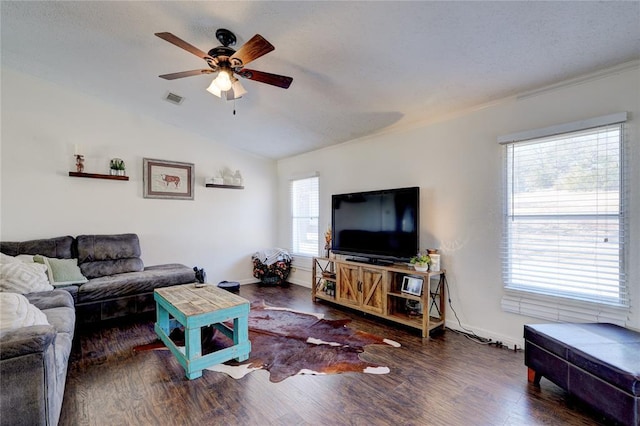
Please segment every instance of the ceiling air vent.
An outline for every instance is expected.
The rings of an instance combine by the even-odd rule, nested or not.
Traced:
[[[174,104],[179,105],[183,102],[184,98],[181,96],[170,92],[168,93],[167,93],[164,99],[169,102]]]

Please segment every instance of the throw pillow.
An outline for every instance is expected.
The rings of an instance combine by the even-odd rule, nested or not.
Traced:
[[[45,314],[27,300],[23,295],[14,293],[4,292],[0,294],[0,331],[12,330],[23,327],[38,325],[49,325]]]
[[[38,263],[25,263],[13,257],[0,253],[0,291],[23,294],[35,292],[49,291],[53,289],[46,275],[46,266]]]
[[[33,255],[27,254],[22,254],[17,256],[14,258],[21,261],[24,263],[34,263]]]
[[[49,277],[49,281],[53,286],[57,287],[69,285],[86,283],[89,280],[84,276],[83,276],[75,258],[69,259],[48,258],[48,257],[37,255],[33,257],[35,262],[43,264],[47,267],[47,273]]]

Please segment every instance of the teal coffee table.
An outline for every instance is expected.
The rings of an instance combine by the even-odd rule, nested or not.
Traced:
[[[157,321],[155,325],[155,330],[158,336],[176,357],[185,370],[187,378],[191,380],[202,376],[202,370],[207,367],[225,362],[234,359],[241,361],[247,360],[251,349],[251,344],[248,338],[248,316],[250,308],[249,301],[237,295],[211,285],[196,288],[194,283],[155,289],[154,294],[157,312]],[[201,327],[212,325],[234,341],[233,346],[202,356],[201,337]],[[179,326],[185,326],[185,346],[183,353],[169,337],[170,331]],[[229,327],[223,323],[233,319],[233,328]]]

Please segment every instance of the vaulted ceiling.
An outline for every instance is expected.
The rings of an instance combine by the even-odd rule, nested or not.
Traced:
[[[368,2],[345,1],[249,2],[129,1],[53,2],[1,1],[1,65],[97,97],[112,104],[267,158],[282,158],[392,129],[434,119],[495,100],[640,58],[640,2],[552,2],[406,2],[390,1]],[[215,73],[168,81],[157,75],[208,67],[203,60],[153,35],[168,31],[206,52],[219,44],[214,34],[219,27],[229,29],[237,36],[236,49],[258,33],[275,46],[275,50],[251,63],[249,68],[293,77],[293,84],[287,90],[250,80],[240,79],[248,94],[234,103],[213,96],[206,91]],[[168,92],[185,97],[179,106],[163,100]]]

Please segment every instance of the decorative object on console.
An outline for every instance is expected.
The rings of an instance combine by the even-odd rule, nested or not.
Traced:
[[[194,200],[194,182],[195,178],[194,163],[189,163],[143,158],[143,194],[144,198],[166,199],[175,199]]]
[[[440,254],[434,253],[435,254],[430,254],[431,261],[431,265],[430,267],[432,271],[440,271],[441,267],[440,256]]]
[[[421,296],[422,292],[423,282],[423,277],[415,277],[407,275],[402,278],[403,280],[401,290],[401,292],[411,294],[417,296]]]
[[[428,271],[429,265],[431,263],[431,259],[429,255],[419,252],[418,254],[410,259],[410,263],[413,265],[415,270],[420,272],[424,272]]]
[[[327,230],[326,230],[324,234],[325,242],[325,248],[324,246],[325,252],[325,257],[329,258],[330,254],[331,246],[331,241],[332,235],[331,226],[329,225]]]
[[[427,252],[431,260],[430,266],[430,270],[433,271],[440,271],[441,267],[440,262],[440,254],[438,254],[438,249],[432,248],[431,249],[427,249]]]
[[[405,307],[407,314],[411,317],[417,317],[423,314],[422,305],[418,300],[407,299],[405,303]]]

